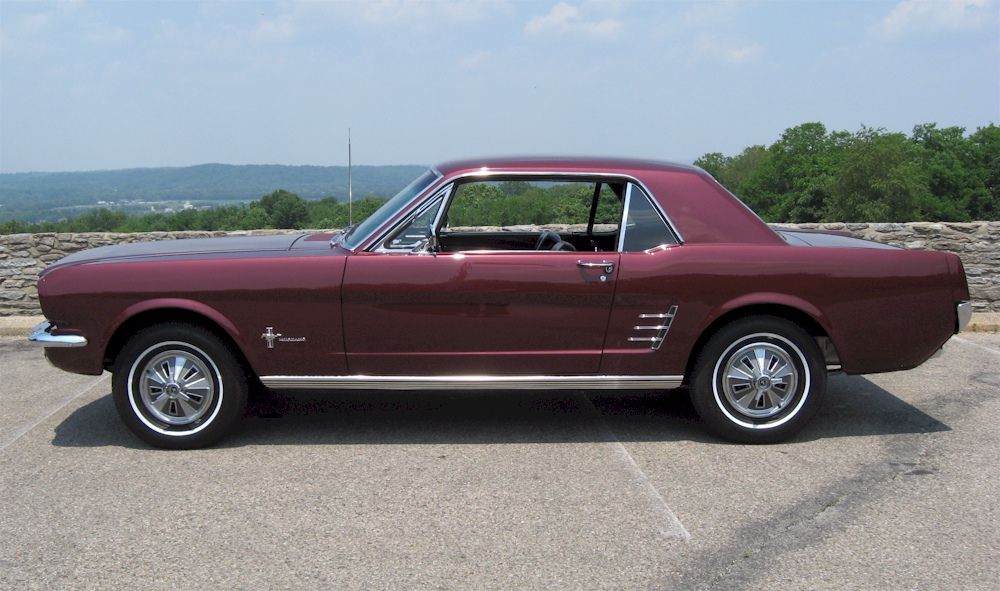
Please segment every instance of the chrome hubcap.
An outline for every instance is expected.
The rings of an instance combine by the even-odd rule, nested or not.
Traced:
[[[721,379],[723,392],[730,405],[740,413],[753,418],[766,418],[777,414],[786,408],[794,395],[799,379],[798,372],[788,353],[778,346],[764,342],[756,342],[741,347],[729,359],[723,369]]]
[[[179,350],[169,350],[160,353],[150,359],[143,368],[140,375],[139,390],[141,400],[146,411],[157,420],[170,425],[186,425],[194,422],[203,417],[211,407],[215,394],[215,387],[209,369],[205,363],[190,352]]]

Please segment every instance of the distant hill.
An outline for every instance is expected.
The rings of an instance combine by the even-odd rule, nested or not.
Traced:
[[[15,219],[26,221],[55,220],[75,215],[94,207],[106,207],[136,212],[174,208],[189,202],[196,206],[202,206],[254,200],[279,188],[294,192],[306,199],[329,197],[347,200],[347,167],[203,164],[189,167],[124,169],[120,170],[48,173],[0,173],[0,221]],[[353,166],[353,191],[356,199],[370,195],[391,196],[424,170],[422,166],[401,165],[397,166]]]

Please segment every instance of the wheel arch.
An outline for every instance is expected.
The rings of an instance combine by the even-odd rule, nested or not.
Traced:
[[[737,299],[717,309],[716,313],[710,316],[690,352],[685,369],[685,384],[689,381],[699,355],[709,339],[723,327],[741,319],[754,316],[771,316],[791,321],[803,329],[816,340],[828,366],[839,366],[840,362],[835,343],[824,314],[804,300],[784,296],[778,299],[761,294]]]
[[[250,365],[239,345],[239,330],[223,315],[209,306],[196,301],[179,299],[160,299],[146,301],[132,306],[123,311],[115,320],[109,329],[103,359],[104,368],[110,371],[122,349],[132,335],[146,327],[172,322],[182,322],[201,327],[211,332],[224,341],[231,349],[248,374],[254,375]]]

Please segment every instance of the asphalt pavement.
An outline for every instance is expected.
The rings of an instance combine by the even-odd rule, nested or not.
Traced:
[[[1000,334],[968,333],[949,341],[942,354],[914,371],[870,376],[834,376],[824,408],[793,442],[768,446],[733,445],[705,435],[685,394],[584,392],[354,392],[285,396],[254,405],[238,433],[216,448],[183,452],[155,450],[139,442],[119,423],[110,398],[110,378],[65,374],[46,364],[41,351],[16,338],[0,338],[0,589],[100,588],[189,589],[223,588],[432,589],[997,589],[1000,583]]]

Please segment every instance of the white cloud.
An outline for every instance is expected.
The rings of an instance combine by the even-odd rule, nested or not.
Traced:
[[[471,22],[481,20],[498,8],[505,9],[508,0],[441,0],[437,1],[415,0],[370,0],[360,4],[360,19],[371,24],[390,24],[410,21],[416,24],[426,25],[427,21],[440,20],[455,22]],[[352,8],[348,5],[344,8]]]
[[[634,2],[634,0],[586,0],[583,4],[585,11],[595,10],[610,13],[621,13],[626,7],[626,5],[629,1]]]
[[[560,34],[571,33],[578,33],[593,37],[606,38],[616,37],[622,26],[622,22],[614,18],[595,19],[589,20],[584,18],[579,8],[565,2],[558,2],[547,14],[533,17],[525,26],[524,31],[529,34],[542,34],[551,32]]]
[[[47,28],[53,18],[53,13],[47,12],[38,12],[24,15],[15,21],[14,28],[19,34],[28,35],[36,34]]]
[[[118,26],[99,24],[87,28],[83,34],[83,39],[90,43],[101,45],[113,45],[122,43],[128,41],[131,37],[130,32],[125,28]]]
[[[479,21],[497,13],[509,10],[510,0],[369,0],[362,2],[337,2],[306,0],[293,0],[279,4],[281,10],[277,16],[260,20],[255,29],[250,31],[250,38],[255,41],[277,41],[289,39],[335,25],[340,26],[346,23],[364,26],[428,31],[453,24]],[[223,10],[227,6],[212,2],[204,11],[217,12]],[[227,14],[211,16],[206,12],[206,20],[218,20]]]
[[[891,39],[914,33],[924,33],[973,28],[995,21],[998,12],[994,5],[994,0],[902,0],[875,26],[875,32],[884,38]]]
[[[42,40],[45,34],[60,21],[73,16],[82,5],[80,1],[68,1],[49,5],[35,4],[9,4],[8,12],[0,21],[0,46],[7,52],[29,48],[38,49],[48,45]]]
[[[732,64],[738,64],[751,62],[757,60],[763,53],[762,47],[757,44],[739,44],[728,42],[717,35],[709,34],[703,34],[698,37],[695,44],[697,51],[707,57]]]
[[[272,19],[263,19],[258,22],[257,26],[250,35],[250,38],[255,41],[262,42],[283,41],[295,37],[295,24],[293,16],[289,14],[282,14]]]
[[[459,60],[458,64],[460,68],[470,70],[479,68],[493,56],[490,52],[479,50],[464,56]]]
[[[717,25],[721,22],[732,21],[742,10],[744,3],[740,0],[722,0],[715,2],[698,2],[691,5],[681,14],[681,20],[687,27],[698,27],[706,25]]]
[[[0,22],[0,47],[7,53],[14,53],[21,49],[43,45],[39,40],[42,36],[41,34],[52,25],[53,21],[59,16],[55,11],[43,11],[41,12],[31,12],[14,16],[6,15]]]

